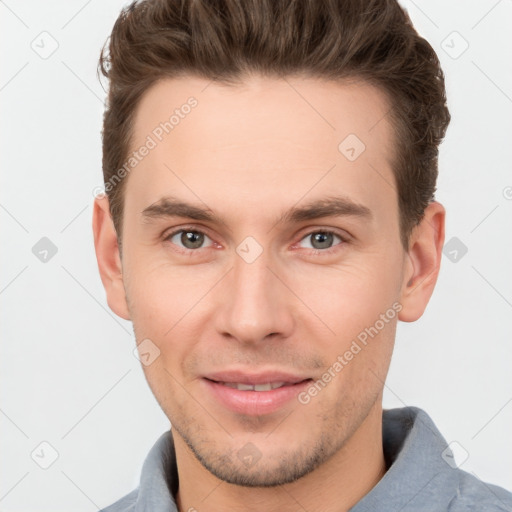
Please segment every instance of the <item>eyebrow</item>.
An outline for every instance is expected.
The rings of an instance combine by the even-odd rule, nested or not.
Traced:
[[[369,220],[372,216],[371,210],[365,206],[354,202],[346,197],[336,196],[329,196],[324,198],[312,201],[300,207],[295,206],[283,214],[277,221],[277,223],[296,223],[308,220],[313,220],[324,217],[341,217],[350,216],[363,218]]]
[[[372,219],[372,212],[368,207],[341,196],[330,196],[312,201],[302,206],[295,206],[278,217],[274,225],[286,223],[297,223],[309,220],[313,220],[324,217],[358,217],[368,220]],[[179,217],[184,217],[199,221],[206,221],[219,224],[227,227],[227,223],[210,209],[194,205],[181,200],[172,196],[166,196],[147,207],[141,212],[143,222],[149,222],[153,219]]]
[[[166,196],[147,207],[141,213],[143,222],[150,222],[152,219],[178,217],[184,217],[200,221],[207,221],[214,222],[226,226],[226,223],[219,217],[215,215],[211,209],[198,206],[191,204],[171,196]]]

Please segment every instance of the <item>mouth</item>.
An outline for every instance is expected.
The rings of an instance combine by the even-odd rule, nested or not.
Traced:
[[[202,381],[205,386],[205,392],[220,406],[238,414],[254,416],[261,416],[278,411],[289,405],[297,395],[313,382],[312,378],[305,378],[298,376],[281,375],[277,378],[262,374],[258,375],[244,375],[238,374],[237,376],[203,377]]]
[[[272,390],[281,388],[285,386],[291,386],[313,379],[305,379],[301,381],[297,382],[270,382],[258,384],[245,383],[239,382],[228,382],[216,381],[212,379],[206,379],[218,384],[234,389],[241,391],[248,391],[267,392]]]

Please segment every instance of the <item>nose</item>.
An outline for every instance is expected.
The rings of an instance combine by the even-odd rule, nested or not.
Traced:
[[[215,316],[217,331],[222,335],[233,339],[245,344],[256,344],[273,336],[284,338],[290,336],[294,325],[294,319],[293,310],[294,306],[293,295],[283,282],[284,278],[280,276],[279,267],[273,262],[264,250],[256,260],[249,263],[235,253],[233,267],[224,280],[219,290],[220,298],[218,310]]]

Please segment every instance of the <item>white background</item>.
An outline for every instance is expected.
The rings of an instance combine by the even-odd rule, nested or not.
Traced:
[[[96,66],[101,46],[109,34],[124,1],[81,0],[36,2],[0,1],[2,69],[0,80],[2,173],[0,191],[1,250],[0,305],[2,336],[0,367],[2,377],[0,411],[1,444],[0,505],[1,511],[94,511],[113,502],[136,487],[142,462],[153,443],[170,425],[147,386],[139,363],[131,353],[135,345],[130,323],[119,319],[108,308],[96,265],[91,228],[93,189],[102,184],[100,131],[105,94],[96,77]],[[457,441],[455,455],[462,468],[484,480],[512,490],[512,347],[512,199],[512,73],[511,0],[449,1],[416,0],[403,2],[420,34],[430,42],[442,60],[452,121],[440,153],[440,175],[437,198],[447,209],[447,241],[456,236],[469,250],[455,263],[444,257],[437,289],[423,318],[414,324],[401,324],[385,393],[384,407],[419,406],[428,412],[448,442]],[[45,440],[58,452],[58,460],[44,471],[29,456]],[[48,237],[59,251],[45,264],[31,250],[42,237]],[[59,43],[56,51],[44,60],[31,47],[32,43],[51,48],[51,40],[45,30]],[[457,59],[464,42],[455,31],[470,45]],[[48,446],[44,458],[52,455]]]

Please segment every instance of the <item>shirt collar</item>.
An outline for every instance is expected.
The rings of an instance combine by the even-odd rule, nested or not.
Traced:
[[[383,447],[388,470],[381,480],[352,508],[349,512],[398,512],[415,511],[420,510],[419,505],[431,503],[441,504],[440,499],[450,500],[457,486],[458,476],[453,459],[453,453],[429,416],[421,409],[414,407],[405,407],[383,411]]]
[[[368,512],[378,510],[382,512],[390,512],[414,510],[415,503],[424,502],[434,495],[438,498],[445,490],[449,495],[456,485],[456,472],[451,471],[450,462],[453,456],[446,442],[428,415],[421,409],[414,407],[405,407],[383,411],[383,447],[388,470],[376,486],[353,507],[349,512]],[[161,435],[150,451],[143,465],[135,508],[135,512],[150,510],[154,512],[178,512],[174,497],[178,488],[178,476],[172,431],[170,430]]]

